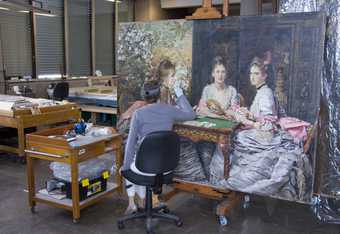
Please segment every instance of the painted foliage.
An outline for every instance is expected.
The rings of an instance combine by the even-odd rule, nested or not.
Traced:
[[[158,69],[162,61],[167,61],[174,66],[175,73],[174,76],[181,81],[181,85],[187,94],[190,94],[191,82],[192,46],[192,22],[188,22],[181,20],[176,20],[172,21],[162,21],[141,23],[124,23],[120,24],[118,48],[118,73],[124,76],[120,83],[119,90],[119,103],[120,111],[124,112],[127,108],[128,103],[140,99],[140,88],[146,79],[157,79],[158,73]]]

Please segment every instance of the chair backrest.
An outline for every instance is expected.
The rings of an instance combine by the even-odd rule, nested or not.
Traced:
[[[177,166],[179,160],[180,150],[180,143],[179,136],[175,132],[171,131],[158,131],[150,133],[144,137],[137,151],[136,158],[136,166],[139,171],[146,173],[161,174],[170,171],[174,170]]]
[[[55,85],[53,92],[53,99],[60,101],[61,101],[67,97],[68,97],[69,93],[69,84],[66,82],[60,82]]]

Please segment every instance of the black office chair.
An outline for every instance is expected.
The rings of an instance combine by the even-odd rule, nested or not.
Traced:
[[[136,158],[136,168],[142,172],[156,174],[155,176],[144,176],[136,173],[131,170],[121,171],[122,175],[131,182],[138,185],[146,186],[146,196],[145,209],[140,210],[136,213],[125,216],[119,219],[117,223],[119,229],[124,229],[124,221],[140,218],[146,218],[146,226],[148,234],[154,233],[151,226],[152,218],[162,218],[174,221],[177,226],[182,226],[182,222],[179,217],[173,214],[170,214],[168,208],[164,205],[154,208],[152,206],[152,192],[155,194],[161,194],[163,184],[168,184],[172,183],[173,175],[173,171],[178,164],[180,152],[180,142],[179,137],[174,131],[156,131],[158,132],[153,132],[144,137],[137,151]]]
[[[63,100],[67,97],[68,97],[69,93],[69,83],[67,82],[60,82],[55,85],[53,92],[53,99],[58,101],[62,101]]]

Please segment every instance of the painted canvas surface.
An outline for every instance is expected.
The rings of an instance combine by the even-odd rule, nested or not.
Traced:
[[[215,129],[239,125],[222,145],[212,141],[200,140],[196,142],[181,136],[181,152],[179,165],[175,172],[176,177],[183,180],[209,185],[218,190],[229,189],[305,203],[310,203],[313,189],[316,155],[316,123],[318,118],[325,23],[324,15],[317,13],[252,17],[229,17],[219,20],[177,21],[163,21],[143,23],[129,23],[120,25],[118,50],[118,71],[123,77],[119,84],[119,106],[121,115],[118,124],[118,129],[128,130],[129,124],[133,111],[144,105],[140,100],[140,89],[145,80],[157,79],[162,82],[161,100],[174,105],[172,85],[177,81],[184,89],[199,117],[193,124],[201,127]],[[206,140],[208,134],[202,134]],[[133,102],[132,107],[126,111]],[[193,130],[192,134],[198,133]]]
[[[166,21],[127,23],[120,23],[118,48],[117,52],[118,60],[118,73],[122,75],[123,79],[119,83],[119,102],[120,112],[123,113],[128,107],[130,103],[140,99],[140,89],[145,80],[152,79],[161,79],[163,83],[162,92],[163,99],[167,102],[171,102],[173,79],[178,80],[188,96],[191,92],[192,44],[192,22],[187,22],[183,20],[173,20],[171,21]]]
[[[294,14],[282,16],[244,17],[228,17],[222,20],[204,21],[197,21],[194,25],[193,48],[193,91],[192,101],[194,105],[198,105],[200,115],[240,122],[241,126],[234,134],[229,151],[230,163],[228,176],[223,173],[223,154],[217,144],[210,161],[208,182],[214,186],[301,202],[310,202],[313,190],[313,185],[315,170],[315,154],[316,150],[314,126],[318,118],[320,94],[325,20],[323,15],[318,13],[309,14]]]

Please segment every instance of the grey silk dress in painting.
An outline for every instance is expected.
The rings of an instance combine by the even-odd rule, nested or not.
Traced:
[[[228,180],[220,180],[220,186],[224,186],[233,190],[284,198],[290,200],[307,200],[311,190],[312,178],[311,164],[307,156],[303,152],[303,147],[299,144],[295,144],[292,137],[286,132],[277,128],[275,123],[276,117],[276,110],[274,98],[272,91],[266,84],[258,89],[250,110],[256,120],[262,123],[259,129],[253,128],[239,131],[235,136],[233,140],[233,149],[231,153],[231,166]],[[217,183],[216,179],[210,182]]]

